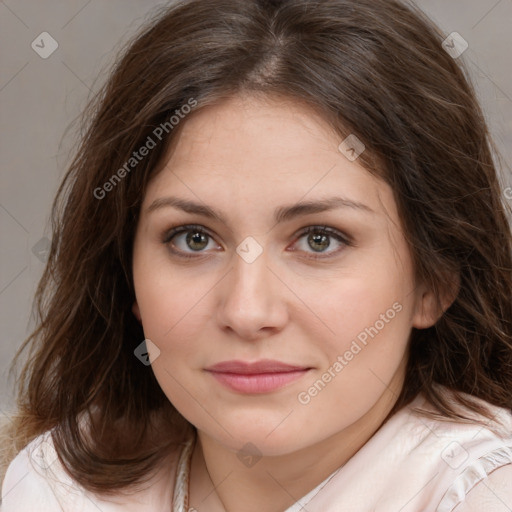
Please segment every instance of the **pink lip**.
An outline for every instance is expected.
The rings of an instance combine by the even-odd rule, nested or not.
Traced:
[[[263,393],[275,390],[305,375],[310,368],[302,366],[292,365],[278,361],[265,359],[251,363],[237,360],[227,361],[216,364],[206,369],[220,382],[233,390],[245,393]]]

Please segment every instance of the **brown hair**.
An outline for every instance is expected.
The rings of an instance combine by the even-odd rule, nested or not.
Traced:
[[[461,286],[454,301],[432,328],[412,331],[405,385],[391,414],[408,404],[421,390],[445,418],[465,420],[440,393],[443,385],[454,391],[457,402],[490,418],[489,411],[468,399],[470,395],[512,410],[512,236],[491,150],[492,142],[466,70],[441,47],[444,36],[416,6],[393,0],[301,0],[267,2],[255,0],[183,0],[157,12],[117,62],[108,81],[84,114],[85,133],[55,200],[52,215],[53,237],[49,259],[36,294],[38,327],[21,347],[14,361],[29,346],[31,354],[19,378],[18,411],[11,426],[14,454],[42,432],[51,429],[58,455],[69,473],[87,489],[103,493],[140,484],[191,427],[164,395],[150,367],[142,365],[133,352],[145,337],[130,309],[134,300],[131,263],[132,242],[147,181],[155,174],[177,130],[170,130],[149,154],[103,192],[98,192],[171,115],[193,99],[199,108],[241,92],[283,95],[313,106],[344,137],[354,133],[367,146],[359,161],[392,186],[412,254],[417,278],[427,283],[440,295],[446,287],[447,276],[457,276]],[[79,416],[83,414],[94,433],[89,439],[79,428]]]

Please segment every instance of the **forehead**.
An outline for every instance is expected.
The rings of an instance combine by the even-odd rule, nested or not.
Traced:
[[[382,207],[382,195],[389,196],[391,191],[388,186],[365,169],[357,160],[351,162],[338,148],[342,138],[324,118],[306,104],[289,98],[237,95],[218,103],[201,108],[185,118],[169,148],[160,171],[150,181],[144,202],[146,207],[160,197],[168,194],[221,207],[249,205],[253,208],[264,209],[294,202],[307,201],[334,196],[342,196],[349,201],[363,203],[376,210]]]
[[[340,138],[333,129],[314,109],[303,102],[286,97],[241,94],[233,96],[215,104],[206,106],[194,111],[185,119],[171,146],[170,156],[175,162],[189,156],[193,159],[198,159],[205,155],[210,159],[223,158],[240,166],[240,162],[253,162],[288,159],[302,157],[311,147],[317,151],[332,151],[332,140]]]

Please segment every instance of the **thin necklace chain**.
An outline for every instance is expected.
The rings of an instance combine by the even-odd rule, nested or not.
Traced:
[[[194,429],[194,433],[187,439],[182,450],[178,461],[174,486],[172,512],[190,512],[189,505],[190,474],[192,457],[197,440],[197,430]],[[302,501],[300,508],[302,510],[304,506],[311,501],[345,464],[343,464],[313,490],[309,494],[307,501]],[[293,506],[288,508],[285,512],[291,512],[299,502],[296,502]]]

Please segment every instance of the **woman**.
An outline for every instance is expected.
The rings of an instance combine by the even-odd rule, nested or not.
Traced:
[[[442,47],[442,33],[414,6],[390,0],[283,1],[183,0],[164,9],[129,46],[88,113],[88,130],[55,200],[51,254],[37,296],[41,324],[25,344],[35,350],[20,377],[18,413],[11,427],[14,450],[2,489],[4,510],[197,511],[215,512],[380,510],[427,511],[504,510],[512,505],[512,236],[481,110],[458,62]]]

